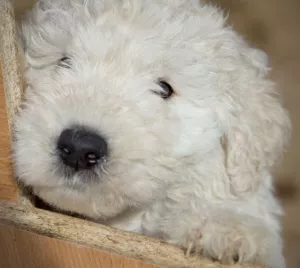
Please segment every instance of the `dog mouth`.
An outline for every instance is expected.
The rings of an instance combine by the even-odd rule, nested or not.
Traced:
[[[102,161],[96,164],[98,165],[94,165],[94,166],[87,169],[81,169],[79,168],[77,169],[64,164],[60,159],[57,159],[53,165],[53,173],[55,177],[58,177],[63,179],[66,183],[70,183],[70,185],[73,185],[79,183],[80,185],[83,184],[87,184],[100,182],[105,175],[106,175],[105,168],[106,162],[101,160]]]

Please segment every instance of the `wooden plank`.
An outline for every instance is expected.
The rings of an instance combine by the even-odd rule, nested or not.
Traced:
[[[14,14],[11,1],[9,0],[0,0],[0,61],[1,65],[0,71],[2,76],[0,82],[0,199],[20,202],[25,204],[30,204],[25,196],[23,196],[23,192],[18,190],[14,182],[12,173],[11,150],[11,137],[10,135],[13,128],[13,123],[15,115],[19,109],[22,98],[23,87],[23,83],[21,74],[20,53],[17,47],[16,27],[14,18]]]
[[[137,260],[113,254],[96,249],[82,246],[56,239],[21,230],[11,226],[0,224],[0,267],[11,268],[69,268],[123,268],[127,267],[134,268],[154,268],[156,266]]]
[[[0,201],[0,223],[23,230],[65,241],[66,242],[75,243],[80,245],[102,250],[109,253],[139,260],[143,262],[163,267],[182,268],[180,267],[200,268],[223,268],[227,267],[244,268],[257,268],[260,266],[247,265],[240,265],[226,266],[219,263],[193,256],[189,258],[185,256],[184,251],[174,246],[167,244],[162,241],[152,238],[132,233],[126,232],[113,228],[88,221],[34,208],[29,208],[18,204],[2,201]],[[40,249],[44,248],[41,244]],[[64,266],[68,268],[73,266]],[[0,244],[6,244],[1,242]]]
[[[8,124],[10,131],[12,128],[15,114],[16,114],[21,102],[23,94],[23,78],[21,74],[23,70],[24,66],[22,64],[23,57],[19,47],[17,42],[16,27],[13,8],[10,0],[1,0],[0,3],[0,57],[2,66],[3,82],[6,101],[6,106],[8,117]]]
[[[8,122],[6,108],[5,97],[1,72],[0,73],[0,199],[4,200],[13,201],[18,201],[17,187],[14,181],[13,176],[12,166],[11,151],[11,140],[8,126]]]

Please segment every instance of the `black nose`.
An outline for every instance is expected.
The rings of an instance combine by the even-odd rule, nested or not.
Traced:
[[[106,142],[104,138],[97,134],[91,131],[80,128],[71,128],[63,131],[60,135],[57,143],[57,147],[60,157],[64,164],[77,170],[89,169],[98,164],[99,161],[106,158],[108,151],[108,147]]]

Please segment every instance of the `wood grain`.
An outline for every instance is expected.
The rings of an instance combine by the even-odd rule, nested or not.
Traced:
[[[0,70],[0,199],[4,200],[13,201],[17,201],[18,197],[17,188],[16,184],[13,179],[12,165],[11,154],[11,142],[8,124],[7,114],[6,109],[5,96],[4,92],[2,74]]]
[[[43,210],[25,207],[21,205],[4,201],[0,201],[0,223],[9,226],[14,227],[20,230],[32,232],[46,237],[50,237],[83,246],[101,250],[113,254],[139,260],[143,262],[163,267],[182,268],[180,267],[200,268],[223,268],[227,267],[244,268],[257,268],[260,266],[244,265],[224,266],[217,262],[213,262],[209,260],[194,256],[190,258],[185,257],[183,250],[156,239],[132,233],[126,232],[116,229],[80,219]],[[12,233],[10,238],[2,238],[5,239],[18,239],[20,234]],[[43,246],[41,242],[36,250],[43,250]],[[73,255],[66,258],[72,263]],[[64,256],[64,252],[60,250],[58,245],[57,250]],[[63,267],[76,267],[71,264]],[[37,253],[40,256],[47,253]],[[24,248],[31,248],[27,244]],[[6,246],[13,246],[11,243]],[[2,242],[0,237],[1,244],[6,244]],[[39,240],[43,239],[36,237]],[[89,267],[88,265],[83,267]]]
[[[11,268],[69,268],[122,268],[154,268],[156,266],[126,257],[120,256],[99,250],[70,243],[60,240],[21,230],[11,226],[0,224],[0,267]]]

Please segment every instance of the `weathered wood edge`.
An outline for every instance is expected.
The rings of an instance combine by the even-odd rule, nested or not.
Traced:
[[[8,124],[11,133],[13,126],[13,121],[18,108],[21,102],[23,88],[20,67],[18,59],[18,51],[17,46],[16,27],[13,8],[12,3],[8,0],[0,0],[0,55],[2,66],[2,71],[3,79],[6,101],[6,105],[8,117]]]
[[[19,229],[28,231],[74,243],[100,249],[111,253],[136,259],[162,267],[168,267],[177,268],[181,267],[222,268],[258,268],[258,266],[246,265],[237,265],[227,266],[208,260],[197,257],[185,258],[183,250],[176,247],[165,243],[159,240],[132,233],[126,232],[113,228],[88,221],[60,214],[34,208],[27,207],[17,204],[4,201],[0,201],[0,224],[7,224],[15,227]]]
[[[22,101],[24,86],[22,76],[20,58],[20,52],[17,45],[17,30],[14,13],[13,5],[11,0],[0,0],[0,57],[2,69],[3,84],[4,88],[8,121],[8,125],[10,133],[11,141],[13,141],[13,129],[14,119],[17,113],[19,108]],[[23,204],[29,206],[33,206],[29,200],[22,190],[23,189],[18,188],[18,201]]]

